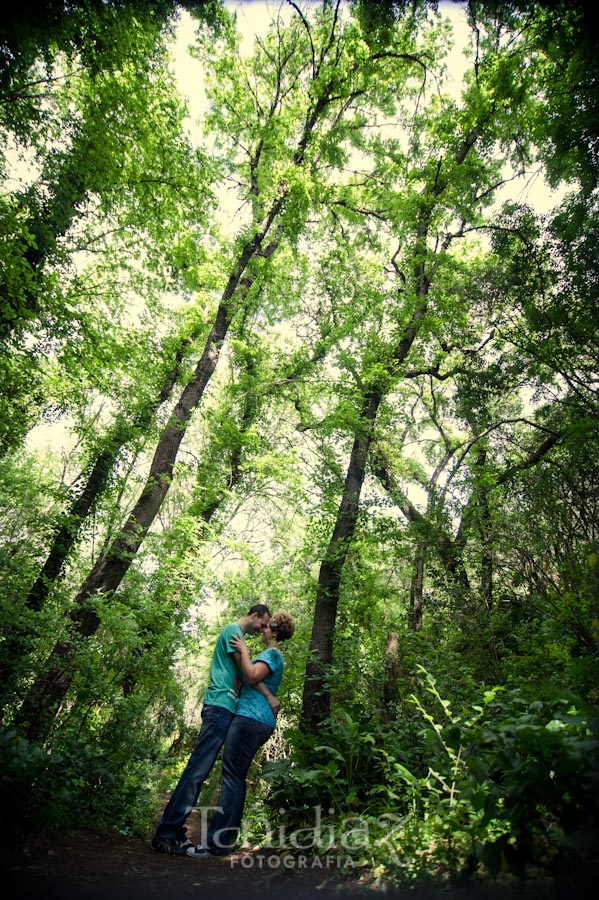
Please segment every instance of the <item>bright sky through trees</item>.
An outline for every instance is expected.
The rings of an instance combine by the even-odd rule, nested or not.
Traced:
[[[174,48],[174,66],[181,93],[188,100],[192,134],[204,114],[206,101],[204,91],[201,64],[188,52],[193,43],[197,25],[186,11],[182,10]],[[292,11],[292,7],[283,0],[226,0],[225,7],[236,14],[238,30],[242,36],[241,51],[250,54],[256,37],[266,31],[273,16],[278,9]],[[447,68],[449,83],[453,83],[458,92],[461,88],[462,75],[467,66],[465,51],[469,33],[466,23],[466,4],[455,0],[440,0],[438,7],[439,15],[451,21],[454,37],[454,44],[447,55]],[[531,203],[541,214],[552,208],[562,199],[564,191],[554,192],[547,185],[539,169],[506,184],[498,194],[497,203],[499,207],[508,197],[523,203]],[[234,217],[237,207],[232,199],[223,196],[223,206]]]
[[[189,106],[189,132],[198,145],[202,143],[201,122],[206,106],[201,62],[189,52],[194,43],[197,24],[187,12],[182,9],[173,46],[173,64],[181,94],[187,99]],[[293,12],[291,4],[269,0],[226,0],[225,7],[237,15],[237,26],[242,36],[241,51],[252,53],[255,37],[265,33],[274,14],[280,8],[283,14]],[[497,207],[510,197],[520,202],[533,204],[541,214],[554,206],[564,193],[557,194],[548,188],[538,169],[506,184],[497,197]],[[467,65],[464,48],[468,35],[465,4],[446,0],[439,2],[439,15],[451,19],[456,41],[447,58],[447,67],[451,83],[460,91],[462,74]],[[68,424],[62,420],[49,426],[42,423],[32,430],[28,438],[28,446],[49,446],[56,450],[62,447],[69,448],[73,442]],[[221,226],[225,232],[238,227],[239,203],[234,189],[224,188],[221,193],[219,214],[222,219]],[[32,172],[26,172],[23,178],[30,180]]]

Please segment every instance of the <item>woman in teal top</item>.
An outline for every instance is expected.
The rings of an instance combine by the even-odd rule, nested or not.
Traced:
[[[276,720],[268,701],[253,686],[262,681],[275,696],[282,681],[284,665],[282,654],[276,645],[293,636],[296,622],[288,612],[281,610],[273,616],[262,634],[264,649],[254,660],[250,659],[248,648],[243,639],[235,637],[231,639],[231,645],[240,652],[243,683],[235,715],[228,730],[223,752],[221,789],[217,807],[209,825],[206,846],[198,845],[188,849],[187,855],[198,858],[227,855],[231,853],[238,838],[246,795],[246,776],[256,752],[267,741],[274,731]]]

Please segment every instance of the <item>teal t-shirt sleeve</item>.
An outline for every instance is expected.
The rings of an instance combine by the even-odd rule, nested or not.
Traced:
[[[272,675],[276,675],[283,667],[283,663],[282,654],[273,648],[266,648],[252,661],[255,663],[259,661],[264,662],[269,668]],[[265,681],[268,681],[269,676],[266,677]]]
[[[204,696],[204,704],[222,706],[234,712],[241,686],[240,674],[234,656],[237,651],[231,644],[231,638],[236,635],[243,637],[243,632],[237,622],[224,627],[219,634],[213,654],[210,672],[210,683]]]
[[[262,662],[266,664],[269,668],[272,673],[273,669],[273,664],[272,655],[269,647],[258,654],[252,661],[253,665],[257,662]]]

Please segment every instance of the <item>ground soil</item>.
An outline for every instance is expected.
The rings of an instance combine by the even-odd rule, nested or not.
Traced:
[[[152,851],[148,839],[144,841],[119,834],[100,834],[84,831],[60,840],[33,839],[25,846],[2,855],[2,900],[34,900],[184,900],[191,898],[208,898],[216,900],[253,900],[278,896],[291,900],[358,900],[366,892],[370,900],[376,896],[371,878],[355,875],[348,879],[334,864],[329,867],[304,855],[297,858],[279,851],[250,849],[229,858],[202,860],[168,856]],[[193,829],[188,828],[188,835],[195,840]]]
[[[563,876],[551,882],[538,883],[533,880],[518,886],[467,883],[446,885],[435,889],[419,887],[394,891],[383,890],[366,870],[354,871],[349,877],[334,867],[327,868],[306,857],[296,859],[271,851],[252,849],[228,859],[200,860],[165,856],[152,850],[148,841],[117,834],[99,834],[84,831],[60,840],[35,839],[8,852],[6,843],[2,849],[2,895],[9,900],[145,900],[187,900],[192,897],[201,900],[250,900],[279,897],[283,900],[434,900],[578,900],[595,899],[599,875],[599,868]]]

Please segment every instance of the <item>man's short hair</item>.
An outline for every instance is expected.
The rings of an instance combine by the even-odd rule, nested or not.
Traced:
[[[260,603],[256,603],[249,608],[248,615],[257,614],[261,618],[267,614],[271,617],[271,612],[269,608],[264,604]]]

